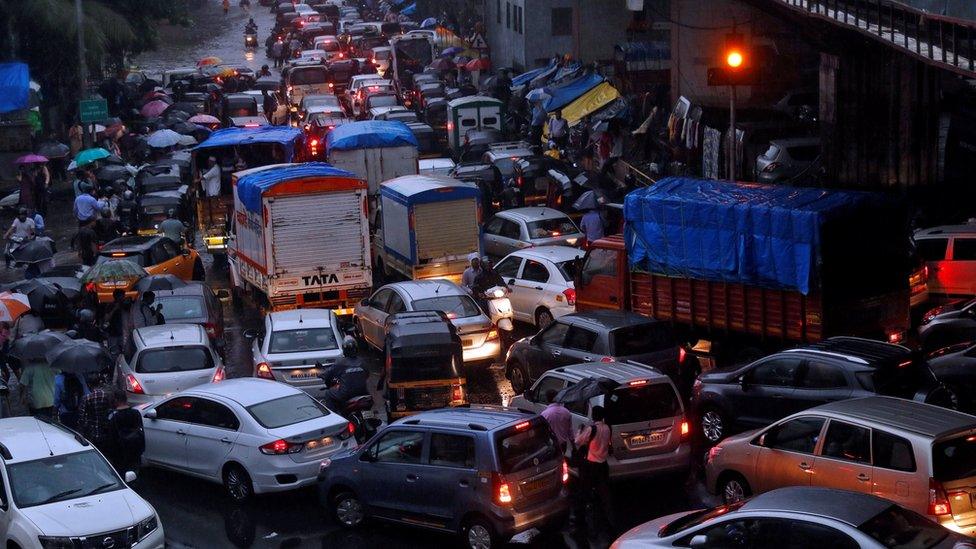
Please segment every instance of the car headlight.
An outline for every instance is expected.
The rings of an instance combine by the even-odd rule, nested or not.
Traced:
[[[74,544],[71,538],[67,537],[38,536],[38,540],[41,546],[45,549],[74,549]]]
[[[137,538],[140,541],[144,539],[158,528],[158,518],[154,513],[152,516],[142,521],[136,526]]]

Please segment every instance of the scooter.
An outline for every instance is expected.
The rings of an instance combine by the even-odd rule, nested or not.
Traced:
[[[493,324],[498,327],[503,344],[506,349],[514,330],[514,313],[509,296],[511,292],[507,287],[501,286],[495,286],[486,290],[483,296],[485,303],[486,312]]]
[[[252,31],[246,30],[244,34],[244,42],[245,48],[250,49],[256,49],[258,46],[258,40],[257,33]]]
[[[346,402],[343,416],[348,419],[354,428],[354,435],[359,445],[370,439],[376,432],[378,428],[382,423],[378,418],[372,417],[371,412],[374,402],[372,396],[368,395],[362,395],[351,398]]]

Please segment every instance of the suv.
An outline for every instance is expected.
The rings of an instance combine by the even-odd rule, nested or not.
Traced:
[[[459,534],[468,546],[474,548],[492,547],[531,527],[542,530],[559,526],[568,512],[569,505],[565,488],[570,473],[545,418],[508,408],[486,406],[426,411],[391,423],[360,448],[325,460],[319,477],[322,499],[344,527],[359,527],[368,517],[407,523]]]
[[[511,406],[540,413],[551,402],[548,397],[551,391],[557,392],[588,379],[607,378],[617,385],[612,390],[583,402],[566,403],[571,415],[573,433],[592,423],[591,414],[592,406],[603,406],[606,411],[606,421],[611,429],[611,450],[607,460],[611,481],[640,476],[674,474],[685,477],[691,464],[690,429],[677,388],[669,378],[654,369],[631,363],[585,363],[553,369],[543,374],[532,387],[513,399]]]
[[[260,334],[248,331],[244,335],[253,339],[252,350],[255,377],[279,381],[301,389],[317,399],[323,397],[327,388],[319,375],[324,373],[315,364],[320,364],[326,368],[343,356],[341,345],[343,337],[339,330],[338,320],[333,310],[319,309],[300,309],[270,313],[266,316],[264,332]]]
[[[727,504],[752,495],[787,486],[809,485],[871,493],[888,499],[958,532],[971,536],[976,534],[976,473],[976,417],[920,403],[888,397],[870,397],[829,403],[795,414],[765,429],[731,437],[709,450],[706,465],[706,488],[721,495]]]
[[[679,346],[669,323],[625,311],[602,310],[570,314],[550,322],[547,327],[534,336],[517,341],[511,346],[506,358],[506,375],[516,393],[521,393],[544,373],[557,367],[586,362],[610,363],[632,360],[655,368],[673,378],[678,375],[679,363],[686,354]]]
[[[494,143],[489,146],[487,151],[483,153],[482,158],[483,162],[492,164],[499,169],[502,177],[502,181],[506,181],[515,174],[515,163],[519,158],[532,156],[534,152],[530,143],[523,141]]]
[[[918,253],[927,264],[929,275],[927,282],[930,296],[934,298],[959,297],[967,298],[976,297],[976,224],[933,227],[916,231],[913,238]]]
[[[773,354],[742,367],[717,370],[700,375],[693,386],[691,405],[699,420],[702,433],[709,442],[716,443],[735,429],[761,427],[786,416],[817,405],[839,400],[878,394],[948,405],[952,396],[935,378],[927,366],[914,360],[911,351],[903,346],[854,337],[834,337],[818,343]]]
[[[158,516],[152,506],[128,487],[126,483],[135,480],[135,473],[127,470],[124,482],[102,455],[81,436],[61,426],[27,417],[0,419],[0,467],[3,481],[0,485],[0,536],[4,547],[36,548],[59,547],[86,547],[94,538],[100,547],[144,549],[164,547],[164,534]]]
[[[207,383],[223,380],[225,375],[223,363],[217,351],[212,347],[207,333],[203,327],[196,324],[166,324],[139,328],[133,331],[133,352],[121,354],[118,358],[115,371],[115,383],[128,393],[128,400],[134,405],[148,403],[169,394]]]
[[[923,350],[937,350],[943,347],[976,340],[976,298],[966,301],[953,301],[930,310],[922,317],[918,332],[920,344]]]

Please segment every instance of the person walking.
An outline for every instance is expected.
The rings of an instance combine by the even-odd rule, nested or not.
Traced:
[[[133,308],[132,313],[132,328],[135,329],[147,326],[153,326],[165,324],[165,320],[161,312],[161,305],[155,303],[155,294],[151,291],[147,291],[142,294],[142,298],[137,307]]]
[[[225,16],[228,15],[229,10],[230,6],[230,1],[228,0],[223,0],[222,3],[223,13]]]
[[[108,414],[109,431],[112,441],[110,445],[112,452],[108,457],[117,472],[123,475],[128,471],[137,472],[141,463],[141,457],[145,448],[145,440],[143,423],[141,413],[128,405],[126,392],[122,389],[116,387],[113,392],[114,408]]]
[[[606,530],[612,537],[615,531],[612,506],[609,490],[609,472],[607,462],[611,438],[611,429],[605,422],[605,409],[601,406],[594,406],[591,410],[592,425],[581,427],[574,440],[575,446],[581,453],[579,461],[579,478],[574,507],[574,518],[576,530],[582,533],[587,532],[586,512],[587,506],[591,504],[594,510],[594,523],[601,509],[607,524]]]
[[[126,298],[125,291],[121,289],[115,289],[112,294],[113,300],[106,313],[102,324],[105,330],[107,347],[114,360],[122,352],[126,330],[129,304]]]
[[[34,177],[28,165],[20,165],[17,176],[19,192],[19,205],[25,208],[33,209],[36,204],[34,193]]]
[[[532,113],[530,143],[534,147],[540,145],[543,132],[543,128],[546,121],[547,115],[545,108],[543,106],[541,101],[537,101],[533,107]]]
[[[95,230],[96,221],[92,220],[81,225],[73,241],[74,246],[79,255],[79,258],[83,265],[91,266],[94,265],[97,255],[98,236]]]
[[[90,185],[83,187],[83,193],[74,199],[73,211],[79,226],[80,227],[92,221],[96,220],[99,212],[99,204],[96,195],[96,191],[95,187]]]
[[[568,141],[569,133],[569,128],[568,121],[562,117],[562,112],[560,108],[554,112],[554,116],[549,121],[549,135],[552,141],[555,142],[558,147],[563,148],[565,147]]]
[[[25,365],[18,378],[21,388],[21,400],[27,405],[32,416],[50,419],[54,418],[54,386],[55,371],[44,362],[33,362]]]
[[[281,68],[283,64],[284,50],[284,44],[281,38],[277,38],[271,46],[270,50],[274,63],[275,68]]]
[[[114,399],[111,388],[103,384],[95,388],[83,398],[78,410],[78,426],[79,432],[105,455],[111,455],[113,449],[111,445],[113,440],[109,423],[109,414],[114,407]]]
[[[565,455],[567,447],[572,441],[571,415],[568,409],[561,403],[555,400],[558,393],[555,389],[549,389],[545,395],[548,405],[540,414],[548,423],[559,444],[561,453]]]
[[[38,211],[47,216],[48,192],[50,181],[50,172],[45,164],[36,164],[34,168],[33,179],[33,192],[34,206],[29,209]]]
[[[579,227],[586,237],[582,247],[586,249],[595,241],[605,236],[604,221],[601,213],[599,209],[596,208],[587,210],[581,218]]]
[[[176,218],[176,210],[171,208],[167,212],[167,219],[160,223],[159,227],[159,231],[165,236],[175,243],[178,248],[183,247],[183,236],[186,228],[182,222]]]
[[[60,372],[55,376],[54,385],[54,406],[61,424],[71,429],[77,429],[78,423],[78,414],[81,403],[84,398],[90,391],[83,376],[66,372]]]

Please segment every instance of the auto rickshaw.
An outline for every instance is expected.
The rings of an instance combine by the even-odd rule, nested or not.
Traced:
[[[392,420],[425,410],[467,404],[466,381],[461,372],[463,362],[461,341],[456,328],[442,311],[417,311],[400,313],[388,317],[386,324],[384,394],[387,405],[388,418]]]
[[[169,210],[174,210],[178,219],[185,224],[191,225],[188,215],[191,210],[187,203],[187,196],[177,191],[160,191],[146,194],[140,197],[137,211],[135,233],[141,236],[158,234],[158,224],[167,219]]]

